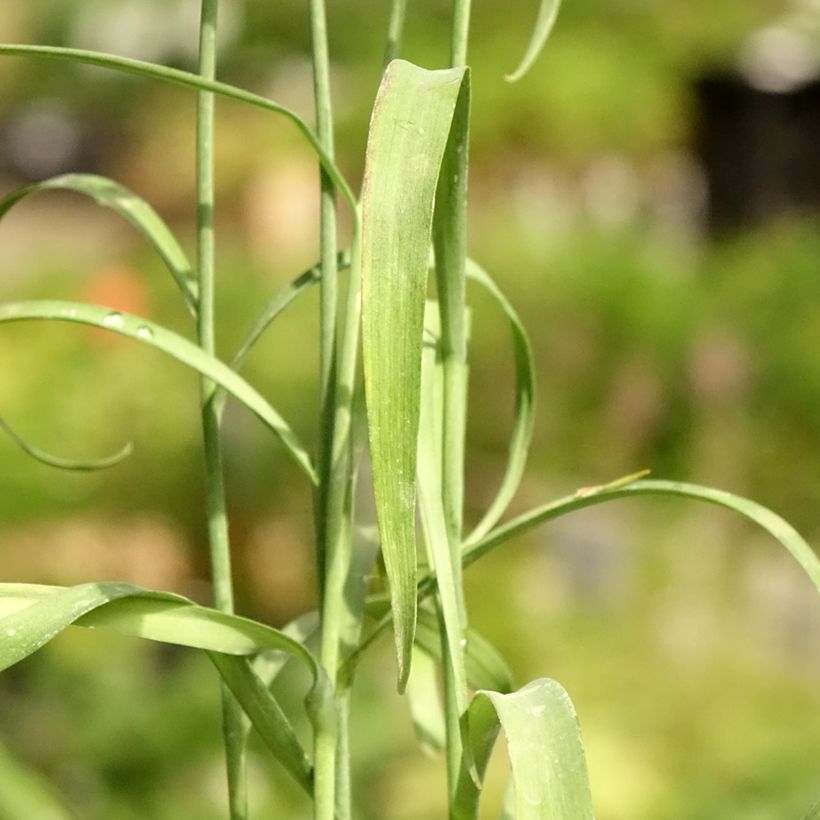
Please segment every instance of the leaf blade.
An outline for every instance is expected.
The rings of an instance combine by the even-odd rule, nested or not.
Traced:
[[[465,70],[427,71],[397,59],[388,65],[375,103],[368,140],[362,201],[362,302],[364,367],[370,441],[379,530],[391,592],[400,692],[404,689],[409,674],[416,615],[415,481],[420,404],[421,347],[429,245],[432,227],[434,197],[440,168]]]
[[[0,323],[31,320],[56,320],[90,325],[121,334],[159,350],[204,375],[236,398],[256,415],[279,437],[289,454],[315,484],[317,479],[310,457],[289,426],[273,407],[252,387],[232,369],[185,338],[161,326],[140,317],[89,304],[53,300],[52,299],[0,304]]]
[[[509,82],[515,82],[521,79],[530,69],[541,52],[553,29],[561,4],[561,0],[541,0],[537,17],[531,37],[522,59],[517,68],[504,78]]]

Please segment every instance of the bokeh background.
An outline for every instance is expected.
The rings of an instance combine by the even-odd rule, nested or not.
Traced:
[[[552,39],[532,73],[515,86],[503,81],[522,53],[536,10],[535,0],[485,0],[474,4],[470,248],[510,295],[531,334],[537,361],[540,404],[533,452],[516,510],[646,467],[659,477],[701,482],[751,496],[784,515],[814,544],[820,534],[820,173],[820,4],[815,0],[593,0],[566,3]],[[504,649],[520,681],[546,675],[560,680],[574,697],[587,745],[597,816],[603,820],[801,818],[820,795],[820,604],[812,586],[778,545],[729,513],[679,501],[624,500],[546,526],[468,571],[469,603],[474,624]],[[0,533],[3,579],[68,584],[91,580],[124,580],[208,600],[195,377],[163,357],[101,332],[35,323],[1,328],[0,412],[35,443],[66,455],[104,454],[132,438],[136,451],[124,464],[102,474],[62,474],[40,465],[0,437]],[[199,655],[76,630],[0,677],[0,818],[23,819],[33,777],[49,781],[80,818],[118,820],[224,818],[217,680]],[[4,58],[0,63],[0,193],[61,172],[84,171],[108,174],[150,200],[192,250],[194,99],[190,92],[65,63]],[[287,122],[222,101],[218,107],[219,348],[229,356],[267,298],[317,257],[317,172],[314,160]],[[17,207],[0,223],[0,296],[84,299],[145,315],[187,334],[191,323],[170,278],[128,225],[77,196],[48,193]],[[256,420],[235,407],[226,415],[227,466],[240,611],[279,625],[314,604],[310,499],[307,486]],[[196,0],[40,0],[0,5],[0,40],[94,48],[191,68],[197,39]],[[394,696],[393,664],[387,644],[364,665],[353,743],[358,818],[417,820],[443,816],[444,764],[416,751],[406,707]],[[295,0],[224,2],[220,77],[270,96],[312,119],[307,4]],[[503,470],[514,383],[506,324],[476,292],[473,321],[467,517],[476,520]],[[360,178],[369,112],[380,75],[388,1],[346,0],[329,4],[340,163],[353,181]],[[269,332],[248,364],[247,373],[307,440],[315,440],[316,297],[308,294]],[[404,55],[429,68],[447,62],[450,0],[410,2]],[[308,818],[310,809],[261,750],[251,761],[255,817]],[[502,758],[491,768],[486,817],[496,816],[505,770]],[[287,681],[282,694],[298,708],[299,681]]]

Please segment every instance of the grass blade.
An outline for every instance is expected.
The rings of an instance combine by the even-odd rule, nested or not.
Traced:
[[[560,8],[561,0],[541,0],[538,14],[531,38],[521,62],[516,69],[504,78],[509,82],[514,82],[522,78],[529,70],[539,55],[552,31]]]
[[[516,820],[592,820],[593,815],[585,755],[576,714],[570,698],[561,685],[551,679],[537,679],[515,692],[506,695],[484,690],[476,693],[469,711],[469,730],[472,757],[478,776],[482,779],[499,727],[503,729],[506,737],[508,753],[512,766]],[[458,817],[472,818],[477,816],[480,787],[472,777],[465,760],[456,807]]]
[[[125,187],[105,177],[89,174],[67,174],[41,181],[17,190],[0,200],[0,219],[15,205],[32,194],[49,190],[68,190],[90,197],[101,206],[113,210],[133,225],[151,243],[165,263],[194,315],[197,309],[197,283],[193,277],[190,263],[170,229],[149,204]]]
[[[144,343],[167,354],[194,369],[228,392],[258,416],[279,438],[295,461],[315,483],[316,475],[307,453],[289,426],[261,395],[229,367],[214,357],[207,354],[187,339],[145,319],[99,306],[66,301],[38,300],[0,305],[0,323],[27,320],[57,320],[91,325],[112,331]]]
[[[310,652],[298,641],[278,630],[255,621],[197,605],[178,595],[146,590],[128,584],[93,583],[67,588],[20,584],[0,584],[0,632],[5,637],[0,644],[0,671],[32,654],[71,625],[106,629],[138,637],[220,653],[220,659],[212,658],[229,687],[277,758],[307,791],[310,787],[310,772],[306,756],[281,709],[244,658],[268,650],[285,652],[305,664],[311,672],[313,685],[306,702],[314,726],[333,720],[331,693],[327,679]]]
[[[312,129],[294,112],[264,97],[228,84],[203,78],[193,73],[152,63],[105,53],[87,50],[25,44],[0,44],[0,56],[35,56],[91,65],[208,92],[284,116],[294,124],[299,132],[303,135],[319,158],[323,167],[356,216],[357,200],[350,187],[329,154],[325,151]]]
[[[73,471],[96,471],[110,468],[118,464],[131,454],[133,447],[131,442],[126,443],[120,450],[108,456],[96,459],[73,459],[51,454],[31,444],[11,427],[4,419],[0,416],[0,427],[14,443],[35,460],[52,467]]]
[[[419,424],[421,352],[428,255],[437,180],[465,70],[427,71],[397,59],[387,67],[374,107],[368,142],[362,202],[363,218],[362,272],[363,280],[363,347],[371,456],[381,544],[390,585],[399,673],[399,690],[403,690],[407,682],[416,616],[416,554],[414,518],[417,437]]]
[[[480,541],[466,548],[464,552],[464,565],[469,565],[494,548],[542,523],[578,509],[620,498],[649,495],[675,496],[688,498],[724,507],[739,513],[767,531],[788,550],[820,591],[820,560],[800,534],[780,516],[757,503],[727,492],[692,484],[657,480],[634,480],[646,473],[640,473],[605,485],[583,488],[572,495],[559,499],[522,515],[497,528]]]
[[[467,544],[475,543],[486,535],[503,515],[519,486],[524,470],[534,427],[536,394],[534,365],[532,351],[528,336],[513,306],[488,274],[474,261],[467,259],[467,275],[480,284],[493,296],[506,315],[510,325],[514,352],[516,383],[516,395],[515,418],[510,442],[507,467],[496,497],[478,524],[466,539]]]

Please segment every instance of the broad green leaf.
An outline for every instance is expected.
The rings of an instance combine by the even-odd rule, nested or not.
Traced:
[[[427,277],[427,258],[431,235],[434,199],[439,172],[466,69],[427,71],[399,59],[388,65],[375,102],[368,141],[362,199],[363,354],[372,468],[382,550],[389,579],[399,671],[399,691],[404,689],[409,675],[416,616],[416,550],[414,521],[417,435],[419,426],[421,350]]]
[[[585,755],[576,713],[567,692],[556,682],[549,679],[539,679],[510,694],[487,691],[477,692],[470,706],[468,717],[471,759],[466,757],[461,773],[454,814],[460,820],[477,818],[480,786],[499,728],[504,730],[511,765],[516,820],[592,820],[593,813]]]
[[[305,664],[313,676],[313,685],[307,699],[308,713],[314,724],[333,720],[332,696],[326,677],[311,654],[302,644],[278,630],[257,622],[197,605],[180,596],[147,590],[127,584],[92,583],[67,588],[20,584],[0,584],[0,671],[32,654],[71,625],[106,629],[134,636],[208,651],[221,674],[265,741],[280,761],[304,788],[309,789],[311,773],[307,758],[293,730],[276,702],[253,671],[245,656],[272,650],[288,653]]]
[[[183,337],[143,318],[94,305],[66,301],[38,300],[0,305],[0,323],[28,320],[57,320],[97,326],[134,339],[163,352],[201,373],[236,398],[258,416],[280,439],[290,454],[312,481],[316,482],[316,475],[307,453],[289,426],[261,395],[229,367]]]
[[[731,493],[688,483],[654,480],[634,480],[644,472],[603,485],[583,488],[570,495],[528,512],[500,526],[480,541],[466,548],[463,557],[465,566],[473,563],[492,549],[546,521],[554,519],[575,510],[620,498],[649,495],[676,496],[702,501],[727,508],[741,514],[767,531],[788,550],[820,591],[820,559],[797,531],[780,516],[759,504]],[[432,584],[432,580],[426,580],[422,583]]]
[[[2,44],[0,48],[0,56],[33,56],[63,60],[75,63],[86,64],[183,86],[211,93],[282,115],[293,123],[299,132],[303,135],[319,158],[324,169],[357,218],[357,199],[332,158],[322,146],[313,130],[294,112],[272,101],[251,92],[221,82],[208,80],[193,73],[152,63],[100,52],[58,47],[23,44]]]
[[[90,197],[100,205],[113,210],[129,222],[148,239],[163,260],[194,315],[197,308],[197,283],[193,277],[190,263],[169,228],[149,204],[125,187],[105,177],[89,174],[66,174],[42,181],[17,190],[0,200],[0,219],[14,206],[29,195],[48,190],[68,190]]]
[[[0,427],[23,451],[36,460],[54,468],[76,471],[93,471],[105,469],[115,466],[129,456],[133,448],[130,442],[125,445],[118,451],[111,455],[95,459],[75,459],[54,455],[30,443],[12,428],[4,419],[0,416]]]
[[[65,804],[50,783],[39,772],[16,759],[6,747],[0,745],[0,816],[5,820],[77,820],[78,815]]]
[[[516,395],[515,418],[509,447],[508,464],[496,497],[479,523],[466,540],[467,544],[474,543],[484,537],[503,515],[519,486],[524,470],[532,435],[535,416],[535,376],[531,346],[525,330],[513,306],[491,278],[479,265],[468,258],[467,263],[467,275],[482,285],[496,300],[506,315],[510,325],[514,353],[516,380]]]
[[[552,31],[560,8],[561,0],[541,0],[538,14],[531,38],[521,62],[516,69],[505,77],[507,81],[514,82],[522,78],[529,70],[539,55]]]

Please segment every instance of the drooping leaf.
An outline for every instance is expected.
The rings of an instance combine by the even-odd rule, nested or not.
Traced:
[[[221,82],[208,80],[194,73],[152,63],[100,52],[60,47],[23,44],[0,44],[0,56],[32,56],[64,60],[75,63],[86,64],[183,86],[201,91],[205,91],[281,115],[293,123],[299,132],[303,135],[319,158],[325,171],[350,207],[356,220],[357,200],[350,187],[331,157],[322,146],[313,130],[294,112],[285,107],[254,93]]]
[[[560,8],[561,0],[541,0],[538,14],[531,38],[521,62],[517,68],[505,77],[507,81],[514,82],[520,79],[528,72],[543,48],[552,31]]]
[[[89,197],[103,207],[109,208],[124,218],[148,239],[165,263],[193,313],[197,311],[197,283],[193,276],[191,266],[185,254],[170,229],[149,204],[125,187],[108,178],[90,174],[66,174],[35,183],[17,190],[0,200],[0,220],[16,204],[33,194],[49,190],[69,190]]]
[[[260,652],[274,650],[287,653],[306,665],[314,681],[307,700],[308,713],[314,723],[333,720],[332,697],[326,677],[311,654],[302,644],[278,630],[255,621],[197,605],[178,595],[147,590],[127,584],[91,583],[67,588],[22,584],[0,584],[0,670],[7,668],[32,654],[71,625],[106,629],[134,636],[208,651],[226,682],[275,756],[304,788],[309,790],[311,773],[307,757],[295,733],[276,702],[255,674],[246,657]]]
[[[580,489],[575,493],[528,512],[500,526],[480,541],[466,548],[464,555],[465,566],[473,563],[489,551],[545,521],[556,518],[575,510],[620,498],[647,495],[678,496],[706,502],[735,511],[765,529],[789,551],[820,591],[820,560],[808,544],[791,525],[778,515],[757,503],[727,492],[688,483],[654,480],[631,480],[636,477],[628,477],[608,484]]]
[[[429,72],[398,59],[388,65],[375,102],[368,141],[362,201],[363,348],[369,432],[379,531],[390,587],[399,670],[399,690],[403,690],[409,674],[416,615],[416,553],[414,519],[417,438],[419,425],[421,350],[428,256],[437,179],[466,68]]]
[[[201,373],[232,395],[253,412],[277,435],[295,461],[315,483],[316,475],[307,452],[288,425],[263,397],[232,369],[185,338],[143,318],[94,305],[66,301],[38,300],[0,305],[0,323],[28,320],[57,320],[91,325],[112,331],[136,340],[163,352]]]
[[[133,448],[131,442],[127,443],[114,454],[96,459],[74,459],[52,454],[32,444],[17,432],[0,416],[0,427],[23,451],[36,460],[51,467],[73,471],[96,471],[110,468],[118,464],[130,455]]]
[[[512,768],[516,820],[592,820],[593,814],[585,754],[576,713],[567,692],[556,682],[549,679],[539,679],[510,694],[487,691],[477,692],[470,706],[468,716],[471,758],[465,756],[456,797],[456,817],[477,818],[481,783],[499,728],[503,729]]]
[[[482,538],[500,519],[516,492],[523,474],[533,431],[535,415],[535,374],[531,346],[525,330],[513,306],[491,278],[476,262],[467,259],[467,275],[482,285],[494,298],[505,313],[510,324],[515,362],[516,393],[515,417],[509,448],[507,468],[496,496],[479,523],[465,540],[467,544],[474,543]]]

